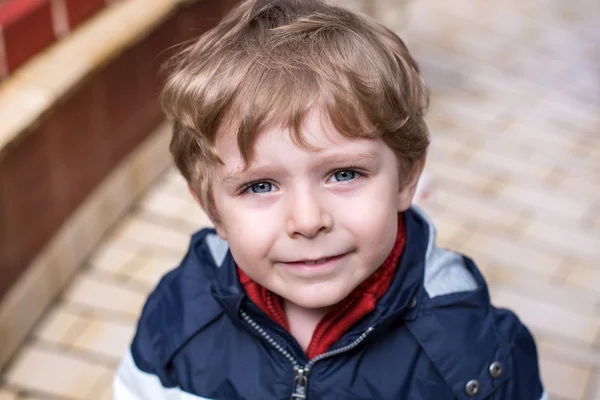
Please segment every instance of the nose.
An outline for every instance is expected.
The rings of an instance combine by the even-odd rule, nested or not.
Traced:
[[[286,230],[288,235],[293,238],[301,237],[310,238],[314,238],[320,233],[324,233],[330,231],[333,225],[333,220],[330,214],[316,193],[308,190],[303,190],[292,194],[292,198],[289,204],[288,215],[286,223]]]

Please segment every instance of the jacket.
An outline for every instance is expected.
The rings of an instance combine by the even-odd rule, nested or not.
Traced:
[[[510,310],[492,307],[485,280],[471,259],[435,246],[435,229],[425,214],[414,206],[405,213],[406,245],[391,286],[377,304],[375,310],[352,327],[328,352],[309,360],[293,337],[264,314],[243,292],[227,243],[219,238],[213,229],[204,229],[193,235],[187,254],[179,266],[164,276],[149,297],[141,315],[134,339],[115,376],[114,391],[116,400],[159,399],[259,400],[274,399],[318,400],[335,399],[436,399],[547,400],[539,375],[536,345],[529,331]]]

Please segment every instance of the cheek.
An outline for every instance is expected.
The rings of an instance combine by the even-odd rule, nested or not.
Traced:
[[[222,226],[226,234],[232,253],[237,260],[241,263],[245,261],[249,263],[265,258],[269,253],[278,231],[277,223],[277,217],[272,213],[265,213],[249,210],[239,204],[224,204],[223,211],[221,215]]]
[[[352,229],[363,250],[368,250],[371,255],[369,257],[379,258],[378,254],[383,253],[385,257],[390,251],[396,236],[397,230],[397,214],[394,208],[389,207],[387,212],[384,212],[384,207],[378,208],[374,207],[370,212],[366,212],[356,213],[353,219],[353,225]]]
[[[335,208],[337,220],[343,223],[352,234],[357,242],[356,244],[361,247],[364,256],[375,262],[382,262],[391,250],[396,237],[398,220],[397,197],[396,187],[383,181],[372,186],[371,190],[365,191],[361,195],[346,202],[345,206]]]
[[[397,213],[398,203],[397,183],[386,176],[381,176],[355,191],[345,195],[333,196],[330,208],[337,216],[350,221],[356,226],[363,226],[367,229],[377,229],[374,227],[383,224],[391,218]]]

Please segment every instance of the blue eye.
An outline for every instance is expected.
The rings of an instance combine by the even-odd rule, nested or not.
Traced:
[[[356,178],[356,172],[351,170],[344,170],[337,172],[331,177],[336,179],[335,180],[339,182],[348,181],[352,180]]]
[[[248,189],[253,193],[259,194],[260,193],[266,193],[270,192],[273,188],[272,184],[268,182],[257,182],[259,183],[252,184]]]

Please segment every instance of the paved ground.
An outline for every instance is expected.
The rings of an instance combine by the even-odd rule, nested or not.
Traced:
[[[370,8],[405,37],[418,58],[434,96],[429,119],[433,140],[427,171],[433,182],[433,195],[422,204],[437,222],[442,245],[470,254],[486,273],[495,304],[514,308],[533,331],[539,343],[543,379],[553,400],[600,400],[600,69],[600,31],[597,27],[600,6],[596,0],[507,0],[492,2],[473,0],[418,0],[400,8],[396,0],[381,0]],[[109,399],[111,375],[130,339],[144,297],[166,270],[176,264],[186,247],[189,233],[206,223],[206,218],[195,208],[181,179],[170,170],[116,227],[50,311],[0,381],[0,399]]]

